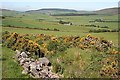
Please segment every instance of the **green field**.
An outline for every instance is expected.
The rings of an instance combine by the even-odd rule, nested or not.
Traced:
[[[2,63],[2,78],[28,78],[28,76],[21,74],[22,68],[21,69],[20,65],[18,65],[17,61],[16,61],[12,58],[15,56],[15,52],[12,50],[8,48],[4,47],[2,47],[2,54],[3,52],[2,57],[2,61],[1,59]],[[9,65],[9,66],[8,67],[8,65]]]

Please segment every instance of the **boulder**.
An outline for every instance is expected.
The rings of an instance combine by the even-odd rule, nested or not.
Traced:
[[[42,69],[40,65],[37,65],[36,68],[36,70],[41,71]]]
[[[27,62],[29,63],[29,65],[33,62],[31,61]]]
[[[18,58],[19,63],[22,59],[23,58]]]
[[[39,78],[39,74],[37,70],[33,68],[33,69],[30,70],[31,74],[34,74],[32,75],[36,77],[34,78]]]
[[[24,52],[23,52],[20,54],[23,58],[27,58],[29,56]]]
[[[46,72],[42,71],[41,70],[40,75],[42,78],[47,78],[44,76],[47,76]]]
[[[30,58],[26,58],[26,60],[28,63],[31,59]]]
[[[32,54],[30,52],[26,52],[27,56],[28,55]]]
[[[28,74],[29,71],[26,69],[25,68],[22,72],[22,74],[26,74],[24,75]]]
[[[32,58],[31,57],[31,61],[34,62],[36,60]]]
[[[44,66],[48,66],[50,63],[50,61],[45,57],[41,58],[39,58],[39,60],[43,67],[44,64]]]
[[[20,55],[20,51],[16,50],[15,53],[16,51],[16,56],[14,57],[18,58]]]
[[[35,62],[31,62],[30,67],[30,69],[36,69],[36,65],[37,66]]]
[[[29,68],[29,63],[27,62],[26,61],[23,65],[23,67],[24,69]]]
[[[26,58],[22,58],[20,61],[20,65],[22,65],[26,62]]]
[[[48,75],[49,71],[48,73],[48,68],[44,68],[41,72],[46,75]]]

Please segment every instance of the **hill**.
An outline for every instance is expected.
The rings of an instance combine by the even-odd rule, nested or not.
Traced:
[[[79,11],[70,9],[65,9],[53,8],[48,8],[44,9],[33,10],[25,11],[28,13],[36,13],[49,14],[55,14],[68,13],[75,13]]]
[[[14,16],[20,13],[21,13],[21,12],[13,10],[5,9],[0,9],[0,11],[1,11],[3,16]]]
[[[94,13],[99,14],[118,14],[119,13],[120,15],[120,12],[118,12],[120,8],[116,7],[114,8],[108,8],[95,11],[94,12]]]
[[[113,8],[109,8],[93,11],[87,11],[79,10],[81,11],[71,9],[67,9],[53,8],[49,8],[34,10],[30,10],[23,12],[12,10],[4,9],[0,9],[1,12],[2,10],[2,15],[5,16],[15,16],[22,13],[23,14],[43,14],[57,16],[84,16],[88,15],[86,16],[93,15],[104,15],[102,14],[107,15],[114,15],[120,13],[120,12],[117,11],[119,11],[118,8],[119,7],[115,7]]]

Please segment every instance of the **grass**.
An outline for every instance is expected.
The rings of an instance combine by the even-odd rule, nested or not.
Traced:
[[[73,25],[71,26],[76,27],[75,25],[78,25],[76,26],[83,24],[81,25],[89,24],[93,24],[101,26],[108,26],[111,28],[109,29],[114,29],[118,28],[117,26],[119,25],[115,23],[106,23],[108,22],[104,23],[89,23],[89,21],[97,19],[113,20],[117,20],[118,16],[117,18],[117,15],[111,15],[113,16],[105,15],[101,15],[85,16],[51,16],[40,14],[36,14],[32,13],[34,14],[25,14],[25,16],[21,16],[24,14],[19,15],[15,15],[15,17],[7,17],[7,18],[3,20],[3,25],[11,25],[25,27],[29,27],[44,28],[57,28],[61,30],[63,30],[61,29],[67,30],[63,28],[65,26],[63,25],[59,25],[58,22],[60,19],[56,19],[56,18],[60,18],[65,21],[69,21],[73,23]],[[40,21],[36,19],[45,19],[41,21]],[[70,30],[69,28],[68,26],[68,30]],[[60,27],[63,26],[62,28]],[[73,27],[72,29],[74,29]],[[20,18],[21,17],[23,18]]]
[[[52,63],[54,70],[54,71],[64,75],[65,78],[80,78],[78,77],[83,78],[100,78],[99,71],[102,66],[99,62],[98,59],[102,58],[102,56],[101,57],[99,56],[97,55],[101,55],[99,52],[96,51],[92,52],[94,51],[87,49],[89,50],[83,50],[76,48],[71,48],[66,51],[65,52],[56,54],[49,58]],[[92,59],[92,55],[96,55],[98,56],[94,56],[94,59]],[[56,67],[57,66],[59,67]]]
[[[15,52],[8,48],[4,47],[2,47],[2,58],[0,62],[2,62],[2,78],[28,78],[28,76],[21,74],[22,72],[22,68],[18,63],[18,62],[13,59],[14,58],[11,58],[15,56]]]

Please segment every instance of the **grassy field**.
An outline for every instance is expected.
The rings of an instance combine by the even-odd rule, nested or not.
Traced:
[[[110,20],[117,20],[118,16],[116,15],[111,16],[103,15],[98,16],[100,15],[86,16],[63,16],[65,17],[61,16],[56,16],[58,17],[54,16],[50,16],[46,15],[42,16],[37,14],[38,15],[32,14],[34,15],[29,15],[21,16],[23,15],[14,17],[8,17],[4,20],[3,21],[3,25],[11,25],[23,27],[30,27],[35,28],[33,27],[40,28],[57,28],[61,30],[66,30],[66,26],[58,24],[58,21],[61,20],[65,21],[69,21],[73,23],[72,27],[76,27],[76,28],[75,28],[67,27],[68,30],[75,29],[75,31],[77,27],[77,29],[78,29],[82,28],[78,26],[82,24],[82,25],[89,24],[93,24],[101,26],[109,26],[110,29],[114,29],[118,28],[117,26],[119,25],[114,22],[110,23],[111,22],[102,23],[89,23],[89,21],[97,19]],[[44,19],[40,21],[38,19]],[[33,16],[35,17],[32,17]],[[61,19],[58,19],[59,18]]]
[[[1,57],[2,65],[2,78],[28,78],[28,76],[21,74],[22,70],[22,69],[18,63],[18,62],[13,59],[14,55],[15,57],[15,52],[12,50],[8,48],[4,47],[2,47],[2,59]]]
[[[96,59],[97,59],[101,58],[99,53],[95,51],[93,52],[90,50],[83,50],[76,48],[72,48],[68,49],[65,53],[63,53],[59,54],[61,53],[55,54],[51,59],[50,57],[50,61],[51,61],[53,66],[56,66],[57,65],[61,67],[62,68],[61,71],[58,71],[59,73],[64,75],[65,78],[70,78],[68,77],[75,78],[73,77],[79,78],[77,77],[85,78],[89,78],[87,77],[92,78],[98,78],[100,77],[99,72],[99,71],[102,66],[99,62],[95,61],[95,60]],[[94,60],[93,60],[91,60],[91,55],[99,55],[94,58]],[[91,67],[95,69],[93,69],[89,68]],[[56,71],[55,69],[54,71]],[[87,74],[88,73],[90,74]]]

